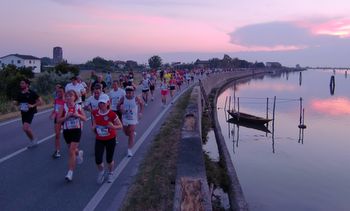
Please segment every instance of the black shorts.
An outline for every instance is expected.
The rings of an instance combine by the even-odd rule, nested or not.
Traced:
[[[36,112],[30,111],[25,112],[21,111],[22,124],[26,123],[31,124],[35,113]]]
[[[172,85],[171,85],[169,89],[171,90],[175,90],[176,87]]]
[[[66,142],[68,144],[73,143],[71,142],[79,143],[81,138],[81,129],[79,128],[77,129],[64,129],[63,131],[63,135]]]
[[[155,90],[155,85],[150,85],[150,89],[151,91]]]
[[[149,89],[145,89],[147,90],[142,90],[143,93],[145,93],[149,92]]]
[[[113,138],[109,140],[97,140],[96,138],[95,147],[95,161],[97,165],[101,164],[103,161],[103,157],[104,151],[106,148],[106,159],[107,163],[111,163],[113,160],[116,143],[116,139],[114,138]]]
[[[122,112],[118,110],[119,111],[114,110],[113,111],[118,117],[121,122],[122,119]]]

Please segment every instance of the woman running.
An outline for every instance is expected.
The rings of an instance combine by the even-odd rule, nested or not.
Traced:
[[[168,92],[168,85],[165,78],[164,78],[161,83],[160,85],[161,93],[161,98],[162,106],[165,107],[166,105],[166,100]]]
[[[105,175],[105,171],[103,161],[103,155],[106,150],[106,159],[108,167],[108,174],[107,180],[110,184],[112,181],[114,166],[114,160],[113,160],[117,134],[116,130],[122,128],[122,124],[120,120],[116,114],[112,110],[108,109],[109,99],[107,96],[101,96],[98,102],[98,110],[93,111],[93,124],[92,128],[96,135],[95,150],[95,160],[98,170],[97,183],[102,184],[104,180]]]
[[[61,85],[57,84],[56,87],[56,91],[54,103],[54,108],[50,116],[50,119],[54,119],[55,138],[55,150],[52,156],[53,158],[57,158],[61,157],[60,150],[61,146],[60,143],[61,123],[58,123],[57,119],[59,118],[58,113],[63,106],[65,102],[64,97],[64,89]]]
[[[81,136],[82,122],[87,120],[86,116],[83,110],[80,105],[75,102],[78,100],[78,94],[73,90],[68,90],[65,95],[65,103],[59,111],[58,117],[58,123],[63,123],[63,135],[69,149],[69,153],[68,172],[64,179],[70,182],[73,178],[73,171],[76,166],[76,162],[80,165],[83,161],[83,151],[78,148]]]

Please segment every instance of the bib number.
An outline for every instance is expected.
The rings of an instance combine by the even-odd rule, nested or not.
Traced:
[[[66,122],[67,129],[75,129],[80,128],[80,120],[76,118],[69,118]]]
[[[29,106],[28,103],[20,103],[20,110],[25,112],[29,110]]]
[[[107,127],[103,126],[98,126],[96,127],[96,131],[98,135],[99,136],[104,137],[109,135],[109,132]]]

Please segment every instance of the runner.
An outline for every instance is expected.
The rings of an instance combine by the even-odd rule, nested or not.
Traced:
[[[148,104],[148,95],[150,88],[151,83],[149,79],[147,78],[146,73],[143,73],[143,78],[140,82],[139,85],[143,86],[142,87],[142,97],[144,101],[146,107]]]
[[[127,156],[132,158],[133,154],[131,150],[134,144],[135,132],[135,128],[138,123],[138,119],[141,118],[143,110],[143,104],[142,100],[138,97],[134,95],[134,87],[132,86],[127,86],[125,92],[126,90],[126,94],[125,97],[121,98],[119,104],[119,108],[122,113],[122,120],[124,133],[128,136],[128,151]]]
[[[87,93],[89,90],[87,84],[82,80],[80,76],[77,76],[77,80],[79,84],[80,84],[84,87],[84,91],[81,96],[82,100],[82,102],[85,102],[86,97]]]
[[[112,111],[116,113],[121,121],[122,118],[122,114],[120,110],[118,110],[118,104],[120,99],[125,96],[125,90],[121,88],[119,88],[119,82],[116,80],[114,80],[112,86],[113,89],[108,93],[109,96],[111,101],[111,105],[110,106]]]
[[[99,97],[107,94],[102,93],[102,85],[98,83],[96,83],[94,88],[93,91],[93,95],[89,97],[86,101],[84,105],[84,109],[89,111],[91,112],[98,109],[98,103]]]
[[[153,71],[153,73],[151,73],[150,82],[150,87],[151,101],[154,101],[154,92],[156,84],[156,78],[157,80],[156,75]]]
[[[165,78],[164,78],[160,85],[161,93],[161,97],[162,107],[165,107],[166,105],[166,100],[168,92],[168,85]]]
[[[172,75],[171,79],[169,81],[169,87],[170,93],[170,97],[173,98],[175,89],[176,89],[176,81],[174,77],[174,75]]]
[[[73,177],[73,171],[76,167],[76,163],[81,164],[83,161],[83,151],[78,149],[79,143],[81,138],[82,122],[87,120],[86,116],[83,110],[80,105],[76,103],[78,98],[78,94],[72,90],[68,90],[65,95],[65,103],[63,107],[59,110],[58,119],[58,123],[63,124],[63,135],[69,149],[69,155],[68,170],[67,174],[65,178],[68,182],[72,181]]]
[[[31,125],[34,115],[37,111],[37,106],[41,105],[41,99],[37,94],[37,93],[33,91],[29,88],[30,84],[30,82],[28,79],[24,79],[20,81],[20,87],[21,91],[15,100],[15,104],[18,105],[21,112],[21,116],[22,120],[23,130],[29,139],[30,143],[27,148],[31,148],[37,146],[37,140],[34,136],[33,132],[30,125]]]
[[[59,84],[57,84],[56,87],[56,97],[54,101],[54,108],[50,116],[50,119],[54,119],[55,138],[55,150],[52,156],[53,158],[57,158],[61,157],[60,150],[61,147],[60,142],[61,123],[58,123],[57,118],[58,120],[58,113],[59,111],[63,106],[65,102],[64,99],[64,91],[63,87]]]
[[[102,184],[104,180],[105,172],[103,161],[103,155],[106,150],[106,159],[108,166],[108,176],[107,180],[110,184],[112,181],[114,166],[114,160],[113,160],[117,134],[116,130],[123,127],[121,122],[117,115],[112,111],[108,109],[109,99],[105,96],[101,96],[98,102],[98,110],[93,111],[93,115],[94,119],[92,128],[96,135],[95,150],[95,160],[98,170],[97,183]]]
[[[73,76],[71,79],[71,83],[68,83],[65,87],[65,92],[69,91],[70,90],[74,90],[78,96],[77,102],[75,103],[82,104],[82,97],[80,97],[86,93],[86,91],[83,85],[78,82],[78,78],[77,76]]]

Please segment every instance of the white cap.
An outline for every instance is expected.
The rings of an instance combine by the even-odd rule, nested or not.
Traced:
[[[100,95],[99,98],[98,103],[102,102],[103,103],[108,103],[109,102],[109,98],[108,95],[104,94]]]

